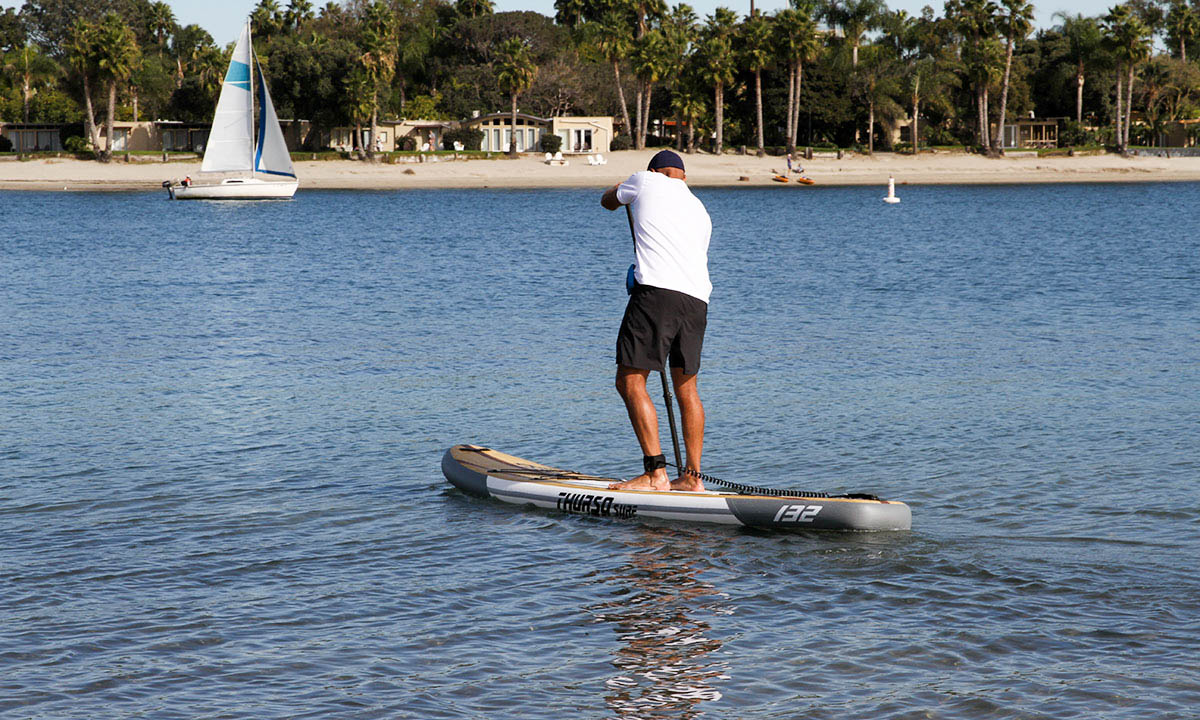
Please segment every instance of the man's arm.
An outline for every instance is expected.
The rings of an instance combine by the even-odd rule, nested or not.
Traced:
[[[617,190],[620,184],[620,182],[605,191],[602,197],[601,202],[602,207],[608,210],[614,211],[623,205],[617,200]]]

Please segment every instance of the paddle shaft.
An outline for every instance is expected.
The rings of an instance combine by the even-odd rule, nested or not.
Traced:
[[[660,370],[659,373],[662,384],[665,404],[668,416],[669,424],[674,452],[675,464],[682,474],[684,467],[681,456],[679,440],[676,427],[673,398],[670,392],[665,370]],[[636,235],[630,206],[626,204],[627,217],[632,237],[634,241],[636,250]]]

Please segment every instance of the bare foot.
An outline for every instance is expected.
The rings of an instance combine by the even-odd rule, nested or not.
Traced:
[[[667,491],[673,489],[665,470],[660,468],[651,473],[643,474],[629,480],[610,484],[607,489],[620,490],[661,491]]]
[[[689,473],[685,473],[670,483],[670,489],[674,491],[701,492],[705,490],[703,483],[700,478]]]

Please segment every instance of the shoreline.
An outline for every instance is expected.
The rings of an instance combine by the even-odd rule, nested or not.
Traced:
[[[877,152],[874,156],[851,155],[802,161],[807,175],[817,183],[813,186],[774,182],[773,175],[787,170],[784,156],[722,155],[683,154],[688,184],[697,187],[756,187],[805,188],[886,185],[889,175],[900,185],[960,185],[1143,182],[1200,182],[1200,157],[1122,157],[1118,155],[989,158],[963,153],[929,153],[916,156]],[[517,158],[439,160],[390,164],[347,160],[295,162],[301,190],[509,189],[606,188],[644,167],[655,150],[609,152],[606,165],[588,165],[587,156],[569,156],[567,166],[548,166],[538,154],[523,155]],[[199,173],[200,162],[101,162],[68,158],[21,160],[0,161],[0,191],[161,191],[163,180],[176,180]]]

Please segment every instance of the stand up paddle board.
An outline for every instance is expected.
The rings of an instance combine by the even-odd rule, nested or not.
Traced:
[[[442,459],[442,470],[448,481],[463,491],[476,496],[495,498],[504,502],[572,514],[625,519],[651,518],[692,523],[713,523],[781,530],[895,531],[911,529],[911,510],[905,503],[856,494],[833,496],[817,493],[798,495],[771,494],[787,492],[758,489],[762,494],[704,490],[700,492],[608,490],[607,486],[617,480],[550,467],[476,445],[458,445],[447,450]]]

